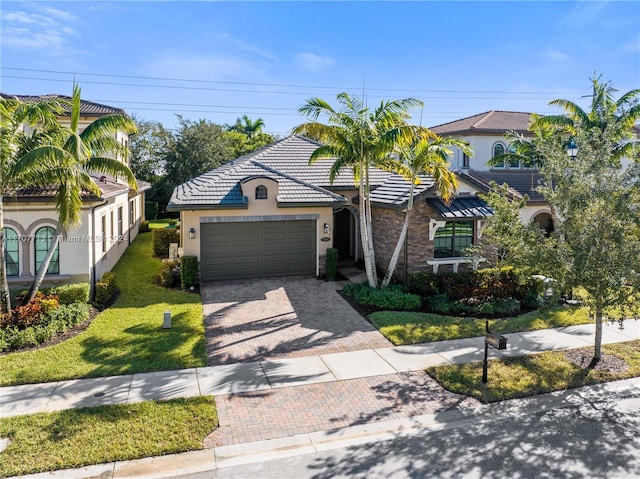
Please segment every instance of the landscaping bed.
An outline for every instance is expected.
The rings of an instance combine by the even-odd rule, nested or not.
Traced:
[[[603,359],[594,365],[589,364],[593,355],[593,347],[588,347],[564,351],[550,351],[528,356],[490,360],[488,368],[488,383],[482,383],[482,361],[460,365],[450,365],[427,368],[426,372],[446,389],[453,392],[476,398],[485,403],[535,395],[554,391],[563,390],[640,376],[640,339],[627,342],[602,346]]]

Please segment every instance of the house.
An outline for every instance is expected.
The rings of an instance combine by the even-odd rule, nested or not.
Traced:
[[[138,232],[140,223],[144,216],[144,192],[150,188],[150,184],[139,181],[137,191],[130,190],[127,184],[106,176],[93,176],[94,181],[101,191],[100,197],[87,193],[82,198],[83,202],[80,225],[70,231],[65,231],[51,262],[44,281],[45,285],[76,282],[87,282],[93,285],[106,272],[111,270]],[[5,251],[8,281],[11,288],[24,288],[30,285],[48,249],[57,225],[57,215],[54,202],[55,188],[23,188],[3,196]],[[126,114],[122,109],[83,100],[81,104],[81,113],[80,125],[85,127],[98,117],[109,114]],[[4,98],[16,97],[23,102],[35,102],[52,98],[71,99],[63,95],[29,96],[0,94]],[[119,131],[116,138],[124,145],[128,145],[128,134]],[[65,126],[70,123],[68,110],[58,121]]]
[[[167,209],[180,212],[181,228],[181,243],[184,255],[198,256],[202,281],[237,278],[301,274],[316,275],[321,274],[327,249],[331,247],[337,248],[342,258],[361,259],[359,230],[358,191],[351,171],[344,168],[330,185],[329,174],[333,159],[321,159],[309,165],[309,158],[320,144],[300,136],[289,136],[175,187]],[[407,251],[397,270],[408,272],[437,269],[442,265],[457,270],[458,265],[469,261],[458,256],[462,247],[477,241],[481,235],[480,221],[492,212],[476,194],[484,190],[460,174],[460,196],[449,205],[444,205],[435,194],[433,181],[426,177],[417,190],[416,213],[409,234]],[[374,168],[369,176],[372,188],[374,245],[380,268],[384,269],[398,238],[408,193],[408,184],[400,177]],[[447,220],[459,222],[452,227]]]

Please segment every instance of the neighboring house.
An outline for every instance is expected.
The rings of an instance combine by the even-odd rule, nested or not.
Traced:
[[[127,184],[106,176],[94,176],[94,180],[102,193],[100,197],[88,193],[84,195],[80,224],[71,231],[66,231],[51,262],[44,281],[46,285],[73,282],[87,282],[93,285],[106,272],[111,270],[138,232],[140,223],[144,216],[144,195],[151,185],[138,180],[138,191],[131,191]],[[11,288],[26,287],[30,285],[48,249],[57,225],[57,217],[54,200],[55,188],[23,188],[4,196],[4,233],[8,281]],[[81,106],[81,127],[87,125],[100,116],[111,114],[125,114],[124,110],[83,100]],[[23,102],[34,102],[49,98],[71,99],[62,95],[30,96],[0,94],[4,98],[16,97]],[[117,138],[123,145],[128,145],[128,134],[119,131]],[[62,116],[59,121],[64,125],[69,125],[69,117]]]
[[[529,129],[531,113],[493,110],[429,128],[440,136],[451,137],[468,142],[474,153],[472,157],[468,157],[456,149],[452,162],[452,169],[481,189],[486,189],[493,180],[498,184],[507,183],[517,195],[530,197],[521,215],[523,222],[534,220],[544,229],[552,228],[551,210],[547,202],[536,190],[541,178],[536,169],[526,167],[519,163],[504,163],[494,167],[487,166],[487,162],[495,156],[509,152],[510,146],[505,139],[505,133],[512,130],[524,136],[533,136]]]
[[[200,260],[201,281],[221,279],[299,274],[318,275],[323,270],[326,250],[331,247],[337,248],[341,257],[359,259],[361,255],[357,205],[358,193],[351,170],[343,169],[331,185],[328,179],[333,159],[320,160],[310,165],[309,158],[319,144],[304,137],[290,136],[193,179],[175,188],[168,206],[168,211],[179,211],[181,222],[181,244],[184,255],[195,255]],[[447,207],[435,195],[432,182],[427,177],[416,191],[416,204],[408,241],[409,247],[396,271],[406,272],[438,270],[441,265],[457,270],[459,264],[468,262],[459,256],[463,247],[476,242],[481,235],[480,221],[492,212],[476,195],[481,189],[460,175],[461,195]],[[404,216],[402,212],[408,192],[408,182],[390,173],[374,169],[369,177],[372,188],[374,241],[379,268],[384,269],[396,243]],[[447,220],[460,220],[453,228]]]

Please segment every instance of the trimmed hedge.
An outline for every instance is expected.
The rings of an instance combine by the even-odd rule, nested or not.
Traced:
[[[329,248],[326,253],[325,262],[325,269],[326,277],[328,281],[333,281],[336,279],[338,268],[339,251],[335,248]]]
[[[189,289],[198,285],[198,261],[196,256],[182,256],[180,260],[180,268],[181,286],[185,289]]]
[[[168,257],[170,243],[179,243],[179,236],[177,228],[160,228],[158,229],[153,229],[152,234],[152,247],[154,256],[161,257]]]
[[[94,302],[101,308],[105,308],[111,305],[119,294],[120,290],[116,282],[116,275],[112,272],[106,272],[96,284]]]
[[[421,303],[421,299],[419,295],[408,293],[403,285],[392,285],[386,288],[372,288],[366,283],[349,283],[343,287],[343,293],[354,298],[358,303],[371,306],[382,309],[399,310],[414,310],[420,307]]]
[[[57,286],[50,289],[50,293],[58,296],[58,299],[61,305],[67,305],[79,302],[80,303],[87,303],[90,298],[90,285],[87,283],[77,283],[75,284],[69,284]]]
[[[177,280],[174,270],[178,267],[177,261],[163,261],[159,268],[158,273],[158,284],[164,287],[169,288],[176,286]]]
[[[151,231],[150,230],[149,221],[147,220],[143,220],[145,221],[141,221],[139,228],[139,233],[143,233]]]
[[[69,329],[87,320],[89,316],[89,304],[77,302],[76,303],[60,306],[46,314],[38,324],[35,324],[22,329],[15,325],[9,326],[0,330],[0,352],[8,351],[41,344],[57,335],[65,332]]]

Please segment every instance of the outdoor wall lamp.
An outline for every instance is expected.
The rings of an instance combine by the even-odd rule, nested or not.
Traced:
[[[567,153],[571,158],[575,158],[577,155],[578,151],[578,147],[574,139],[570,137],[567,147]]]
[[[323,228],[323,230],[324,234],[328,234],[330,231],[330,227],[328,223],[324,223]]]
[[[189,230],[189,239],[195,239],[196,235],[196,231],[195,228],[191,227]]]

